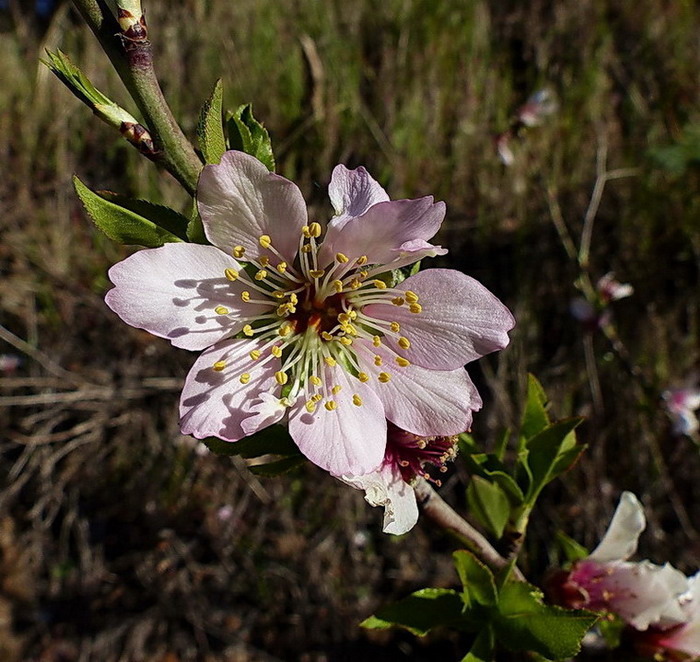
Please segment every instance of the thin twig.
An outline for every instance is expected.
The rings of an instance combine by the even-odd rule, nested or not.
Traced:
[[[454,511],[424,479],[419,478],[414,487],[417,499],[422,509],[423,514],[433,521],[436,525],[454,534],[472,551],[483,561],[494,570],[503,570],[509,565],[509,561],[501,556],[484,536]],[[512,569],[512,575],[519,581],[526,581],[520,570],[515,565]]]

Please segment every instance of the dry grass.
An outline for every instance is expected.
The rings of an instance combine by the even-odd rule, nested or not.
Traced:
[[[556,557],[550,540],[558,526],[588,545],[595,544],[620,489],[634,489],[649,507],[650,528],[642,552],[694,572],[698,562],[698,450],[686,439],[672,437],[657,395],[699,369],[699,176],[692,162],[674,176],[649,159],[648,147],[675,144],[697,120],[698,17],[690,2],[488,3],[358,3],[275,0],[146,2],[166,94],[191,135],[199,106],[218,76],[223,76],[230,107],[250,100],[274,137],[281,172],[298,182],[320,217],[329,214],[324,189],[334,163],[366,164],[396,197],[434,194],[448,203],[448,221],[441,239],[452,251],[446,262],[480,279],[507,302],[519,320],[510,349],[471,371],[489,398],[475,429],[487,445],[497,430],[517,421],[525,372],[536,372],[552,396],[558,414],[587,414],[583,435],[592,448],[567,481],[547,490],[527,546],[527,572],[536,579]],[[380,512],[367,508],[359,495],[310,467],[295,476],[258,482],[241,463],[198,453],[176,428],[177,389],[193,357],[120,323],[102,304],[107,267],[129,252],[102,238],[84,217],[70,186],[73,171],[90,184],[182,206],[185,202],[176,186],[89,116],[36,61],[45,47],[65,49],[105,91],[124,103],[124,94],[89,35],[64,3],[44,27],[21,15],[0,17],[0,200],[0,299],[1,349],[25,358],[19,370],[0,379],[0,476],[0,658],[9,662],[235,660],[454,659],[460,642],[417,641],[404,635],[368,636],[355,626],[379,604],[421,586],[453,584],[448,542],[424,525],[398,541],[380,534]],[[613,268],[637,289],[634,297],[615,305],[620,334],[651,387],[633,379],[600,336],[594,338],[595,376],[585,363],[582,332],[567,312],[578,270],[568,261],[551,220],[550,190],[574,239],[580,237],[603,143],[607,148],[607,169],[636,168],[635,176],[607,183],[592,229],[591,273],[596,277]],[[507,170],[497,160],[492,140],[531,91],[545,84],[556,90],[561,111],[516,144],[516,164]],[[457,505],[463,503],[464,474],[458,467],[443,490]],[[604,407],[594,407],[590,382],[597,374]]]

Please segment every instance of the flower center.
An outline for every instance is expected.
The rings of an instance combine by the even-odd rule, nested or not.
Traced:
[[[456,456],[457,436],[421,437],[401,429],[392,423],[388,423],[387,447],[384,461],[397,467],[401,473],[403,480],[408,483],[420,476],[440,486],[441,480],[432,478],[426,469],[426,464],[435,467],[442,473],[447,471],[446,463]]]

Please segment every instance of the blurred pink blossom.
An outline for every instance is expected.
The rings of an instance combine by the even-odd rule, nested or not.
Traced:
[[[558,109],[558,105],[551,90],[546,88],[535,91],[522,106],[516,111],[517,120],[527,127],[533,127],[542,125],[547,118],[555,113]]]
[[[700,426],[695,411],[700,408],[700,388],[694,387],[667,389],[662,394],[666,410],[673,423],[673,430],[676,434],[691,436],[698,432]]]
[[[635,289],[628,283],[621,283],[614,278],[614,272],[609,272],[598,280],[596,288],[601,299],[604,304],[617,300],[631,296]]]
[[[23,361],[21,357],[13,354],[0,354],[0,372],[5,373],[12,373],[18,369],[22,365]]]

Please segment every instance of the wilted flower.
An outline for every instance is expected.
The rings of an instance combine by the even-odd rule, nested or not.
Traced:
[[[666,410],[673,423],[673,429],[676,434],[682,434],[691,436],[698,432],[700,426],[695,411],[700,408],[700,388],[687,387],[683,388],[670,389],[663,392],[662,396]]]
[[[422,437],[408,432],[388,422],[387,444],[384,461],[378,469],[363,476],[341,476],[342,480],[356,488],[364,490],[366,499],[372,506],[383,506],[385,510],[383,528],[385,533],[404,534],[414,526],[418,518],[418,511],[415,494],[410,484],[419,476],[433,480],[426,470],[426,465],[437,467],[441,472],[446,470],[446,462],[454,458],[457,440],[455,436]]]
[[[500,301],[476,281],[459,272],[445,269],[424,270],[402,281],[391,271],[447,251],[428,243],[440,227],[446,207],[430,198],[390,201],[385,191],[364,169],[335,168],[328,192],[336,214],[325,229],[317,222],[309,222],[302,194],[293,182],[269,172],[257,159],[233,150],[223,155],[220,165],[205,166],[196,194],[205,232],[213,246],[177,243],[138,252],[109,270],[114,286],[105,301],[125,322],[170,340],[176,347],[203,351],[186,378],[180,405],[182,431],[201,439],[212,435],[233,442],[287,417],[290,434],[307,458],[335,475],[363,476],[377,469],[385,459],[387,420],[420,436],[453,435],[470,427],[472,412],[482,404],[463,364],[506,345],[513,318]]]
[[[626,561],[636,550],[639,536],[646,524],[642,507],[635,495],[629,492],[624,492],[608,529],[602,541],[589,557],[575,563],[569,573],[564,576],[556,590],[558,597],[566,606],[616,614],[635,629],[646,630],[651,624],[660,628],[669,627],[684,622],[685,616],[678,599],[688,588],[687,578],[668,563],[661,567],[648,561],[632,562]]]

